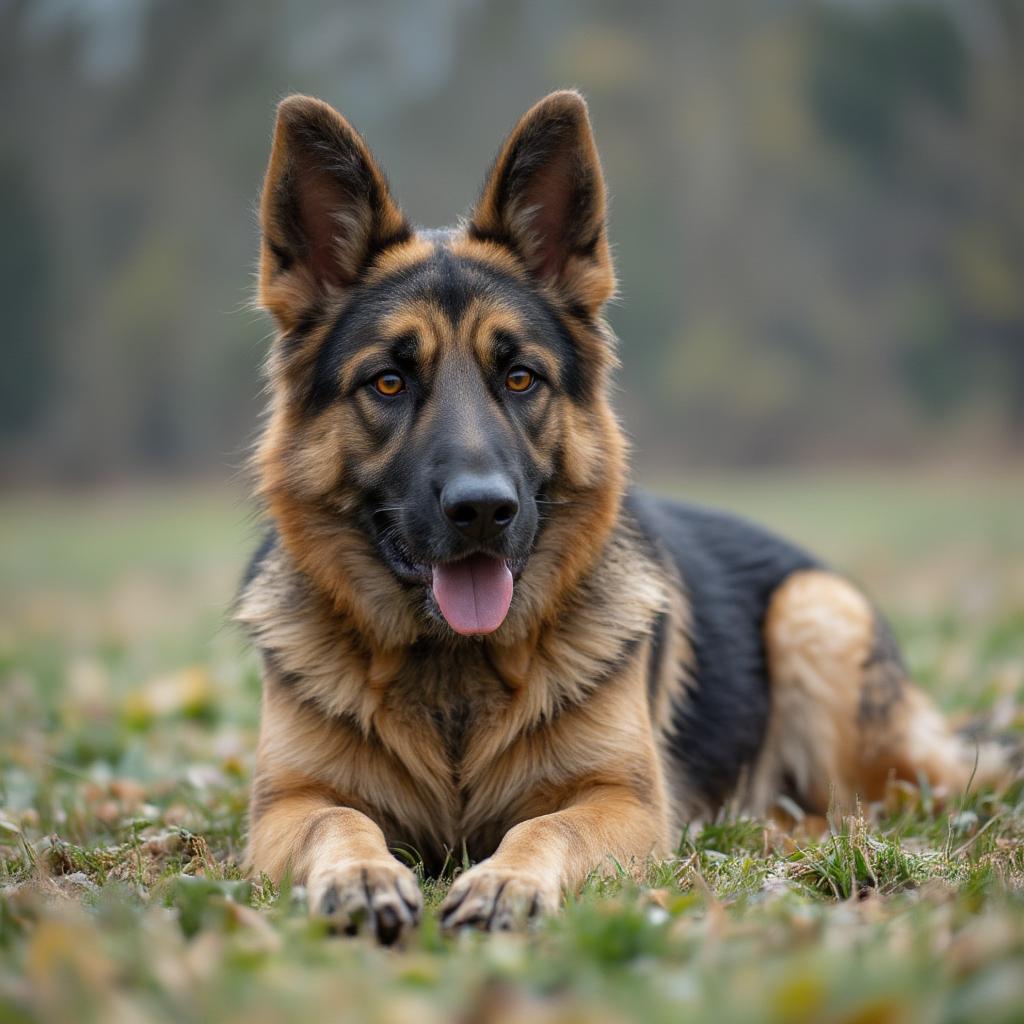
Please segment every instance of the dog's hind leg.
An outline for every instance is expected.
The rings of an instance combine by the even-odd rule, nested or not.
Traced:
[[[932,701],[908,679],[888,626],[859,590],[836,574],[812,569],[790,575],[771,597],[765,618],[764,635],[773,704],[764,747],[746,799],[754,812],[767,814],[781,795],[789,796],[808,813],[823,814],[832,806],[849,811],[857,799],[872,801],[881,797],[890,778],[927,783],[940,797],[964,790],[969,785],[996,782],[1006,773],[1005,759],[996,744],[972,745],[953,732]]]

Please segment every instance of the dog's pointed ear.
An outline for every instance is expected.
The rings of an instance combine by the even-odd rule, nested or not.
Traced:
[[[323,295],[351,286],[381,250],[409,239],[412,231],[391,195],[387,182],[365,142],[340,114],[324,102],[306,96],[290,96],[279,105],[271,155],[263,189],[260,213],[262,236],[260,268],[260,302],[287,328],[311,309]]]
[[[507,138],[490,172],[479,201],[468,223],[470,237],[502,243],[517,253],[538,282],[551,286],[565,301],[594,316],[615,291],[614,272],[607,239],[605,186],[585,101],[578,93],[569,90],[552,93],[528,111]]]

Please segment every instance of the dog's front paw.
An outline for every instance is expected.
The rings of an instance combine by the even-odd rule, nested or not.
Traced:
[[[307,887],[310,912],[315,916],[327,919],[334,930],[353,936],[361,932],[375,936],[382,944],[389,945],[395,942],[418,923],[422,906],[422,897],[416,877],[408,868],[394,860],[367,862],[348,862],[316,870],[311,874]]]
[[[485,861],[456,879],[440,909],[441,926],[448,931],[469,927],[490,931],[520,929],[544,914],[554,912],[560,904],[561,894],[557,883],[553,884],[541,876],[525,871],[490,866]]]

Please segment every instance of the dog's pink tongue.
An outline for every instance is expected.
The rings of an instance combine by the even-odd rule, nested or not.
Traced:
[[[508,566],[503,560],[485,555],[477,555],[449,565],[438,565],[433,568],[433,592],[441,611],[451,628],[461,635],[487,634],[497,629],[506,618],[513,592],[513,578]]]

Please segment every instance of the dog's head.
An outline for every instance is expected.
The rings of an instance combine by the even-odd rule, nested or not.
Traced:
[[[262,491],[288,550],[307,573],[381,643],[407,644],[427,630],[439,635],[497,633],[496,639],[519,640],[552,615],[590,563],[614,520],[621,494],[622,438],[606,397],[614,345],[601,313],[615,286],[606,233],[604,186],[584,101],[572,91],[548,96],[525,115],[504,144],[469,220],[452,231],[418,231],[407,223],[365,142],[331,106],[297,96],[281,103],[261,207],[262,236],[259,297],[281,329],[269,359],[273,406],[257,457]]]

